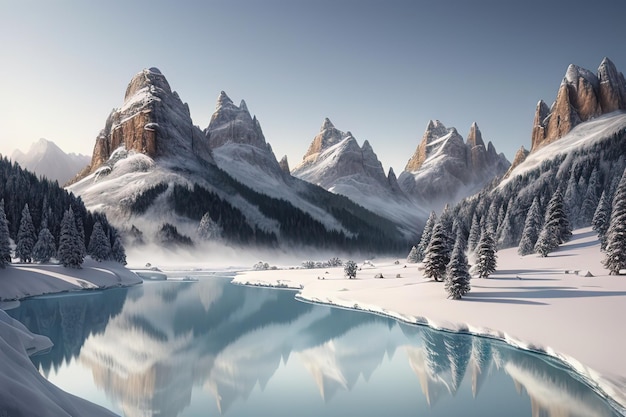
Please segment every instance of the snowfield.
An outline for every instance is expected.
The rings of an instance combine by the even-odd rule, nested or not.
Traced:
[[[626,314],[626,276],[610,276],[600,262],[603,258],[596,235],[588,227],[574,232],[572,240],[544,259],[535,254],[520,258],[515,247],[498,252],[498,271],[488,279],[472,278],[472,291],[460,301],[447,300],[443,284],[425,279],[420,269],[420,264],[406,264],[403,258],[397,266],[393,260],[372,260],[370,264],[361,264],[355,280],[349,280],[344,277],[342,268],[310,269],[286,269],[275,271],[254,271],[241,273],[232,281],[237,284],[296,288],[300,290],[296,297],[302,300],[367,311],[392,317],[410,323],[427,325],[437,329],[470,333],[503,340],[516,347],[544,353],[562,360],[578,372],[598,393],[609,398],[622,413],[626,413],[626,361],[622,359],[626,338],[622,321]],[[381,273],[384,279],[374,277]]]

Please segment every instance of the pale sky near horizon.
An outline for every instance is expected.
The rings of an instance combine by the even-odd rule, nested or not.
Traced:
[[[578,5],[570,1],[421,0],[315,0],[131,1],[112,0],[107,2],[0,0],[0,37],[2,44],[2,64],[0,68],[0,154],[9,155],[16,148],[25,150],[42,136],[53,141],[67,152],[90,153],[111,109],[121,106],[127,84],[136,72],[149,67],[158,67],[189,107],[195,125],[206,128],[221,89],[237,103],[244,98],[251,113],[256,115],[278,159],[287,154],[291,166],[298,164],[326,116],[342,131],[351,131],[360,144],[368,139],[386,170],[392,166],[398,175],[417,146],[430,119],[438,119],[465,137],[473,121],[477,122],[486,141],[490,141],[511,160],[520,145],[528,149],[536,103],[541,99],[551,104],[570,62],[595,72],[605,55],[610,58],[621,72],[626,72],[625,1],[601,0]]]

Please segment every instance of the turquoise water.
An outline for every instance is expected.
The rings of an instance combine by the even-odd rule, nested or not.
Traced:
[[[147,282],[141,286],[75,295],[40,297],[22,302],[19,308],[7,312],[33,331],[48,336],[55,343],[51,352],[31,358],[45,376],[61,388],[126,416],[425,416],[619,416],[613,409],[566,368],[548,357],[520,351],[500,342],[472,336],[435,331],[426,327],[408,325],[376,315],[297,302],[292,291],[242,287],[230,284],[228,278],[199,276],[197,282]]]

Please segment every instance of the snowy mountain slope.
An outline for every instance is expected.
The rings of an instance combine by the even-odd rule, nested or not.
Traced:
[[[515,167],[499,184],[499,189],[505,186],[516,177],[522,175],[540,167],[542,163],[553,159],[558,156],[565,155],[575,150],[580,150],[585,149],[606,139],[626,129],[626,111],[619,110],[579,124],[566,134],[556,141],[552,142],[529,154],[524,161]]]
[[[30,145],[29,150],[25,153],[18,149],[13,152],[10,159],[24,168],[41,176],[44,176],[51,180],[55,180],[61,185],[65,184],[86,166],[89,164],[90,157],[85,155],[72,153],[67,154],[58,147],[54,142],[42,138]]]
[[[414,235],[428,214],[406,196],[397,183],[392,169],[386,177],[381,163],[368,141],[364,142],[361,148],[350,132],[342,132],[336,128],[327,117],[303,158],[302,162],[291,170],[292,175],[306,181],[320,186],[334,193],[346,196],[364,207],[401,225],[407,237]]]
[[[402,190],[417,201],[421,205],[427,208],[438,209],[447,203],[453,203],[464,197],[477,192],[496,177],[505,173],[510,164],[503,154],[498,154],[490,141],[486,146],[476,123],[472,124],[466,143],[455,128],[447,128],[438,120],[430,120],[422,139],[415,152],[400,175],[398,181]]]
[[[238,244],[276,245],[299,244],[352,248],[399,248],[405,244],[393,223],[365,210],[351,202],[321,194],[321,190],[292,177],[281,169],[270,147],[265,141],[258,121],[250,115],[244,102],[239,108],[224,93],[220,94],[216,111],[204,133],[192,123],[188,107],[171,88],[159,69],[151,68],[135,75],[127,88],[123,106],[112,111],[96,141],[91,163],[68,189],[81,197],[89,208],[104,211],[112,222],[135,242],[188,245],[201,242],[197,230],[201,217],[207,213],[220,226],[224,242]]]

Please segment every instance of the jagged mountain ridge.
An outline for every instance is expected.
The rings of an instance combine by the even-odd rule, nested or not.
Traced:
[[[66,153],[53,142],[44,138],[40,138],[37,142],[32,143],[27,152],[23,152],[17,149],[12,153],[10,159],[26,169],[38,175],[43,176],[62,185],[66,183],[76,175],[80,171],[89,164],[90,157],[85,155],[73,153]]]
[[[406,235],[410,236],[426,218],[427,213],[406,196],[399,186],[392,168],[386,176],[382,165],[372,147],[366,139],[361,147],[350,131],[344,132],[336,128],[327,117],[323,123],[318,134],[313,139],[301,162],[290,171],[292,175],[308,182],[316,184],[334,193],[343,195],[369,209],[403,225]]]
[[[398,179],[400,187],[405,193],[427,208],[438,209],[447,203],[453,203],[476,192],[499,176],[503,175],[511,164],[502,153],[498,154],[490,141],[486,146],[477,124],[473,122],[466,143],[455,128],[448,128],[441,122],[437,120],[430,120],[425,132],[416,150]]]
[[[291,177],[282,170],[262,134],[258,120],[250,116],[246,105],[235,106],[225,93],[221,94],[209,127],[203,131],[192,123],[188,107],[172,89],[157,68],[140,71],[130,82],[121,107],[112,111],[96,141],[91,163],[68,189],[81,197],[88,207],[106,212],[114,223],[130,235],[158,243],[160,226],[167,223],[175,226],[178,232],[198,242],[197,226],[203,210],[222,226],[226,241],[275,245],[285,241],[290,243],[335,246],[347,249],[374,249],[376,237],[391,248],[403,246],[394,225],[346,199],[341,199],[317,187]],[[178,242],[188,244],[190,240],[180,237]]]

